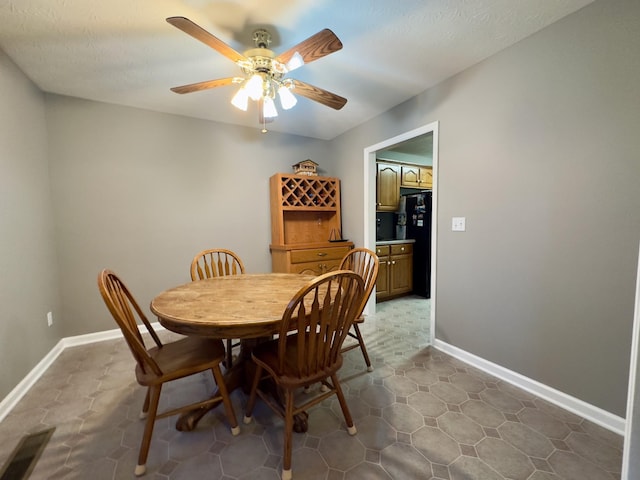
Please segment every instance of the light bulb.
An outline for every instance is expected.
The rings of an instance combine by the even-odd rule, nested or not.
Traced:
[[[249,95],[244,87],[241,87],[233,97],[231,101],[232,105],[239,109],[243,111],[247,111]]]
[[[260,74],[254,74],[247,82],[244,88],[247,90],[248,95],[251,99],[256,101],[262,97],[263,93],[263,80]]]
[[[283,109],[287,110],[291,108],[296,105],[297,101],[296,97],[291,93],[290,89],[283,85],[278,89],[278,92],[281,104]]]
[[[270,118],[277,117],[278,115],[277,110],[274,103],[272,98],[270,97],[266,97],[265,96],[264,101],[263,110],[264,108],[263,114],[265,118]]]

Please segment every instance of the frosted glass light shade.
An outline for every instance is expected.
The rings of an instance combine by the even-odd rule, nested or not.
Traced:
[[[233,97],[231,101],[232,105],[239,109],[243,111],[247,111],[249,95],[244,87],[241,87]]]
[[[287,87],[281,86],[278,90],[279,95],[281,104],[283,109],[287,110],[291,108],[296,105],[297,101],[296,97],[295,97]]]

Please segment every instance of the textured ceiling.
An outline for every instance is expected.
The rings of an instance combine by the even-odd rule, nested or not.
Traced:
[[[588,4],[594,0],[315,0],[1,0],[0,5],[0,46],[39,88],[47,92],[258,128],[256,111],[240,112],[228,103],[237,87],[231,86],[183,95],[172,93],[170,87],[240,74],[239,67],[222,55],[168,24],[164,18],[171,16],[186,16],[240,52],[252,47],[251,34],[256,27],[268,27],[274,40],[270,47],[279,54],[326,27],[330,29],[343,41],[343,49],[292,72],[290,76],[346,97],[349,101],[342,110],[336,111],[301,97],[294,109],[284,112],[269,126],[270,130],[324,139],[330,139],[379,114]]]

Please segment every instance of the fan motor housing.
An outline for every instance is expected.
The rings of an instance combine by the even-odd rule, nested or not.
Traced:
[[[250,61],[252,65],[240,65],[245,74],[249,74],[256,72],[264,73],[272,76],[278,80],[282,78],[286,72],[286,67],[281,63],[275,60],[275,54],[273,51],[266,48],[254,48],[244,52],[244,54]]]

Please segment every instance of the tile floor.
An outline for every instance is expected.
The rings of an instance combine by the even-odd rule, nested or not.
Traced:
[[[428,301],[414,296],[378,304],[378,314],[366,320],[364,330],[375,370],[368,374],[358,349],[349,352],[340,376],[359,433],[351,438],[346,432],[340,410],[334,397],[310,410],[308,433],[294,435],[293,477],[300,480],[403,479],[485,480],[620,479],[623,438],[471,367],[428,346]],[[0,425],[0,466],[4,463],[23,434],[57,426],[32,475],[31,479],[132,479],[144,423],[137,419],[145,393],[134,381],[132,358],[123,340],[115,340],[67,349]],[[279,479],[282,448],[282,422],[258,403],[252,425],[241,424],[245,395],[237,390],[232,396],[242,431],[238,437],[232,437],[219,408],[205,416],[195,431],[182,433],[174,430],[175,417],[156,422],[145,478],[154,480],[181,479]],[[209,377],[201,376],[173,383],[163,391],[164,406],[180,402],[182,396],[206,395],[213,387]]]

